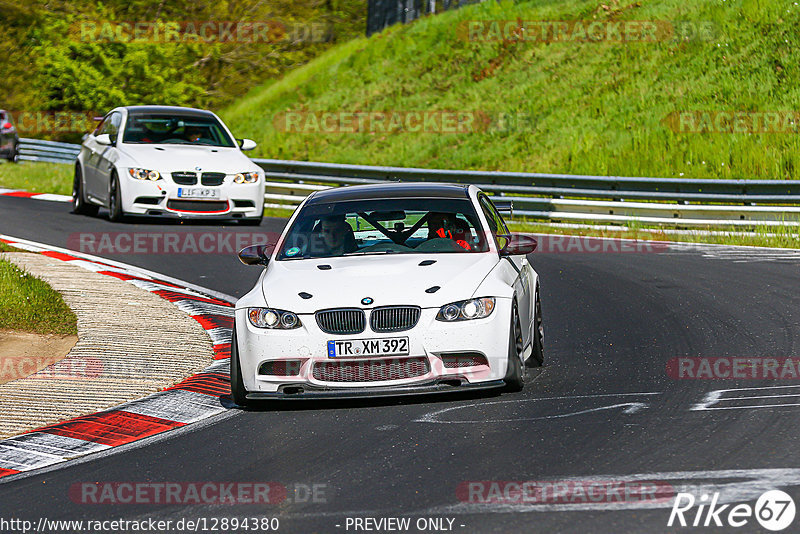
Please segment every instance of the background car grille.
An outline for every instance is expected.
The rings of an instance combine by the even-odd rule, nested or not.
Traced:
[[[193,172],[173,172],[171,175],[173,180],[176,184],[183,185],[195,185],[197,182],[197,174]]]
[[[178,211],[203,212],[223,212],[228,210],[228,201],[204,201],[182,200],[176,200],[172,199],[168,201],[167,206],[170,209]]]
[[[315,316],[318,325],[323,332],[331,334],[357,334],[364,331],[366,323],[364,312],[359,309],[337,309],[333,310],[325,310],[316,312]]]
[[[374,309],[371,313],[370,318],[370,326],[373,331],[378,332],[397,332],[411,329],[416,325],[420,317],[421,311],[420,307],[408,306],[388,306]]]
[[[202,185],[207,186],[218,186],[222,184],[225,178],[225,173],[213,172],[204,172],[201,176],[201,181]]]
[[[430,371],[428,359],[424,357],[404,358],[384,360],[334,361],[316,363],[313,368],[313,377],[318,380],[326,382],[371,382],[378,381],[399,380],[423,376]]]

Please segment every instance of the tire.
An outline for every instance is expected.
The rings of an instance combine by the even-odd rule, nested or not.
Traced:
[[[523,344],[522,333],[519,321],[516,304],[513,305],[512,312],[512,317],[510,326],[509,337],[508,369],[504,380],[506,384],[505,391],[512,392],[518,392],[523,389],[525,381],[525,369],[520,358],[523,348]]]
[[[19,161],[19,143],[15,143],[14,147],[13,147],[12,151],[7,158],[8,161],[12,163],[18,163]]]
[[[238,351],[238,347],[236,337],[236,328],[234,322],[231,340],[230,375],[231,395],[235,403],[240,406],[246,406],[250,403],[246,397],[248,393],[244,386],[240,365]]]
[[[80,166],[76,165],[75,169],[72,193],[72,212],[77,214],[93,216],[97,214],[99,207],[87,202],[84,195],[83,188],[82,172]]]
[[[543,323],[539,293],[539,289],[537,286],[536,291],[535,312],[533,326],[533,350],[531,355],[526,361],[526,365],[529,367],[541,367],[544,362],[544,353],[543,349],[544,337]]]
[[[240,224],[246,226],[259,226],[263,220],[263,216],[260,217],[248,218],[239,219]]]
[[[121,222],[124,218],[124,213],[122,207],[122,203],[118,175],[113,171],[109,187],[109,220],[113,222]]]

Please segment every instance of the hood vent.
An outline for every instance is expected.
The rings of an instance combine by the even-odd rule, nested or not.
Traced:
[[[326,264],[320,264],[322,265],[317,265],[317,268],[320,270],[331,270],[332,267],[330,265]]]
[[[297,294],[302,298],[308,300],[306,299],[310,299],[314,296],[306,292],[301,292]]]
[[[425,290],[426,293],[432,294],[436,292],[440,289],[440,286],[433,286]]]
[[[427,266],[432,265],[436,263],[436,260],[428,259],[429,260],[424,260],[417,265],[421,266]]]

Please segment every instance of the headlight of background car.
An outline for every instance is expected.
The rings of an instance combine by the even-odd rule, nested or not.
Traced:
[[[436,320],[447,322],[451,322],[484,318],[489,316],[493,312],[495,305],[495,299],[491,297],[485,297],[460,301],[448,304],[442,307],[437,315]]]
[[[248,309],[248,317],[252,325],[259,328],[274,329],[294,329],[300,327],[301,323],[299,318],[296,314],[287,311],[268,308],[252,307]]]
[[[240,184],[243,183],[254,183],[258,181],[259,176],[259,172],[245,172],[243,173],[239,173],[235,175],[234,179],[234,183]]]
[[[158,171],[139,168],[130,168],[129,171],[130,176],[136,179],[141,180],[150,180],[155,181],[161,179],[161,177]]]

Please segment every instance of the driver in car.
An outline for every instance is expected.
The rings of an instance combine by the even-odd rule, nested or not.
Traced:
[[[198,127],[190,126],[185,128],[184,134],[186,139],[190,142],[195,142],[199,140],[202,136],[202,129]]]
[[[344,216],[332,216],[322,220],[319,227],[319,235],[321,238],[317,252],[322,254],[314,254],[325,256],[339,256],[357,250],[357,246],[352,228],[346,221]]]
[[[469,242],[471,236],[468,225],[457,218],[455,214],[451,213],[437,212],[430,212],[427,217],[428,225],[428,239],[441,238],[452,239],[460,246],[466,250],[471,250],[471,246]]]

